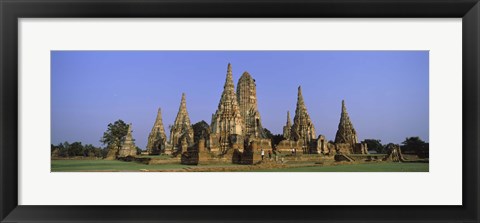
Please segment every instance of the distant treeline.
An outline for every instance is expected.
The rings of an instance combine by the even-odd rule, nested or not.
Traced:
[[[401,143],[400,147],[403,154],[410,154],[417,155],[422,158],[428,158],[429,156],[429,143],[424,141],[418,137],[407,137],[406,140]],[[363,143],[367,143],[367,146],[369,150],[373,150],[377,152],[377,153],[384,154],[389,153],[388,148],[393,148],[388,145],[392,144],[394,143],[383,144],[382,145],[381,140],[375,139],[366,139],[361,142]]]
[[[108,152],[108,148],[106,148],[96,147],[90,144],[83,145],[81,142],[74,142],[72,143],[66,142],[62,143],[60,143],[56,145],[51,144],[51,152],[52,156],[57,157],[74,157],[78,156],[89,157],[97,157],[101,158],[106,156]],[[138,155],[141,151],[137,146],[137,151]]]

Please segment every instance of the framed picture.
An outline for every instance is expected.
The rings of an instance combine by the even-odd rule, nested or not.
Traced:
[[[91,1],[85,0],[45,1],[1,1],[1,84],[1,190],[0,215],[3,222],[95,222],[108,221],[133,222],[236,221],[363,222],[367,221],[430,222],[478,222],[479,180],[478,126],[479,18],[479,1],[321,1],[265,1],[261,2],[213,1]]]

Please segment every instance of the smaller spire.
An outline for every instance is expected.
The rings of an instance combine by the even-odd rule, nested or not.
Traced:
[[[153,125],[152,132],[156,131],[154,130],[160,128],[163,130],[163,123],[161,110],[160,106],[158,109],[157,116],[155,120],[154,127]]]
[[[164,129],[161,111],[161,109],[159,106],[156,119],[151,131],[149,134],[146,148],[149,154],[158,154],[159,150],[163,146],[166,139],[165,129]]]
[[[157,112],[157,116],[154,124],[154,129],[157,125],[161,124],[163,125],[162,121],[162,117],[161,108],[159,107]]]
[[[251,78],[251,76],[248,71],[246,71],[242,74],[241,78],[248,78],[246,77]]]
[[[174,126],[175,125],[179,124],[183,122],[187,122],[189,126],[190,124],[190,120],[188,116],[187,108],[186,103],[186,94],[184,93],[182,93],[182,96],[180,106],[177,115]]]
[[[224,87],[224,89],[230,89],[230,88],[234,90],[234,85],[233,83],[232,70],[230,62],[228,65],[226,79]]]
[[[189,145],[192,141],[189,139],[193,139],[193,128],[192,130],[190,119],[188,115],[186,103],[186,94],[182,92],[182,96],[180,106],[172,128],[170,130],[170,142],[174,147],[178,147],[179,139],[184,136],[188,137]]]
[[[287,121],[286,125],[289,126],[291,126],[291,120],[289,111],[287,111]]]
[[[180,110],[186,110],[186,94],[184,93],[182,93],[181,103],[180,106]]]
[[[125,140],[126,141],[132,141],[132,123],[129,123],[128,126],[127,134]]]
[[[301,86],[299,86],[298,89],[297,104],[297,109],[301,107],[305,107],[304,103],[304,99],[303,98]]]
[[[338,128],[335,139],[335,143],[348,143],[353,145],[354,144],[358,143],[358,139],[355,130],[347,112],[346,106],[344,100],[342,100],[342,108]]]

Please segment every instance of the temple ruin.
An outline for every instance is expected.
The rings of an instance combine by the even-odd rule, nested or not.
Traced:
[[[181,153],[182,151],[186,151],[187,147],[194,143],[193,139],[193,130],[189,116],[187,111],[186,102],[186,97],[185,93],[182,93],[181,101],[177,115],[173,125],[171,126],[170,133],[170,138],[169,145],[166,149],[165,153],[169,154],[176,153]]]
[[[261,151],[272,151],[289,154],[322,154],[326,156],[335,155],[339,159],[351,159],[347,154],[368,154],[366,144],[358,143],[358,137],[346,109],[345,102],[342,100],[342,107],[338,129],[334,142],[329,142],[324,135],[316,135],[316,130],[308,112],[302,93],[302,87],[298,87],[295,115],[292,123],[288,110],[286,123],[283,127],[283,140],[272,148],[271,139],[266,137],[258,107],[255,79],[248,72],[244,72],[237,82],[237,88],[234,86],[232,65],[228,63],[225,81],[216,112],[211,115],[211,125],[201,121],[196,126],[195,134],[187,111],[185,94],[183,94],[177,116],[173,124],[170,128],[170,138],[167,142],[160,109],[158,110],[157,117],[148,138],[147,152],[152,155],[165,154],[178,158],[182,164],[195,165],[204,162],[208,163],[219,162],[229,162],[241,164],[252,164],[261,162]]]
[[[149,155],[156,155],[160,154],[160,152],[164,150],[167,139],[164,127],[162,118],[161,109],[159,108],[158,110],[156,119],[151,131],[148,137],[148,140],[146,148]]]
[[[217,111],[212,115],[211,128],[211,132],[207,142],[207,146],[211,152],[215,152],[221,154],[225,153],[232,148],[243,148],[243,126],[244,122],[238,104],[233,81],[231,64],[228,64],[226,78],[222,94],[218,106]]]
[[[308,153],[308,149],[312,142],[314,142],[316,138],[315,133],[315,128],[313,124],[307,111],[306,105],[305,105],[301,89],[301,86],[298,87],[298,92],[296,109],[291,132],[291,138],[295,141],[300,141],[302,145],[302,153]]]
[[[119,158],[130,157],[135,157],[137,152],[136,147],[134,143],[134,140],[132,136],[132,126],[131,122],[128,126],[128,128],[126,136],[119,151],[118,152],[118,156]]]
[[[244,72],[238,81],[237,86],[237,99],[241,117],[242,115],[242,126],[244,133],[242,134],[246,137],[265,138],[265,134],[261,122],[260,114],[258,110],[256,91],[256,86],[255,81],[252,77],[248,72]]]
[[[283,129],[283,139],[277,146],[277,150],[285,152],[291,152],[307,154],[314,153],[320,153],[317,144],[317,138],[315,134],[315,128],[308,113],[307,108],[304,101],[302,93],[301,86],[298,86],[297,101],[294,119],[292,126],[290,119],[290,114],[291,113],[287,112],[287,122]]]
[[[284,139],[289,140],[291,139],[291,134],[292,126],[290,117],[290,113],[291,112],[287,111],[287,120],[286,124],[283,128],[283,135]]]
[[[337,153],[346,154],[367,154],[368,152],[367,145],[365,144],[358,143],[358,139],[357,134],[354,128],[347,111],[344,100],[342,100],[342,104],[340,120],[336,134],[335,141],[335,149]]]

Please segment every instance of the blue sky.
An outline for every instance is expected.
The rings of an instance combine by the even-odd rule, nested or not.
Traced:
[[[368,138],[380,139],[384,143],[400,143],[408,136],[418,136],[427,141],[429,136],[429,51],[51,51],[51,143],[80,141],[85,144],[102,145],[99,141],[108,124],[120,119],[133,124],[133,133],[137,146],[144,149],[158,109],[162,108],[164,126],[169,137],[168,125],[172,124],[178,110],[182,92],[186,93],[187,107],[192,123],[204,120],[210,124],[212,114],[216,111],[223,87],[228,63],[232,64],[235,87],[242,72],[247,71],[256,79],[258,104],[263,126],[276,134],[281,134],[286,120],[286,112],[290,110],[293,121],[297,96],[297,87],[301,84],[305,102],[318,134],[325,135],[328,141],[334,139],[340,117],[341,99],[345,100],[349,114],[360,140]]]

